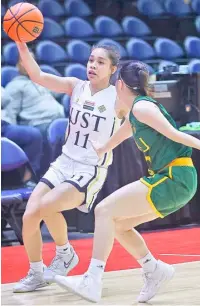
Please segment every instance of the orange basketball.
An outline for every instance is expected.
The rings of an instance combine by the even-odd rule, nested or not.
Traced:
[[[6,33],[12,40],[16,41],[27,42],[35,40],[41,33],[43,29],[44,21],[43,16],[39,9],[33,5],[29,3],[21,2],[23,3],[18,3],[8,9],[4,17],[3,24],[3,28]]]

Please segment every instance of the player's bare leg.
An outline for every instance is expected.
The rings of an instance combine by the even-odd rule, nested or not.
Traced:
[[[146,199],[148,188],[139,181],[137,181],[126,186],[118,190],[100,203],[95,210],[95,231],[93,249],[92,261],[86,274],[77,279],[72,277],[67,277],[56,276],[56,282],[61,286],[69,289],[79,295],[91,301],[96,302],[100,300],[102,292],[102,277],[107,259],[113,246],[116,228],[116,221],[123,217],[132,216],[132,220],[135,224],[129,223],[130,227],[130,231],[132,226],[158,218],[155,212],[154,212]],[[145,281],[145,285],[140,294],[139,301],[147,301],[155,295],[159,287],[167,278],[171,278],[173,273],[173,268],[161,262],[155,260],[153,256],[149,252],[141,236],[134,233],[128,232],[129,237],[125,232],[126,238],[123,240],[129,250],[133,253],[133,250],[128,245],[135,242],[137,243],[136,248],[139,246],[140,250],[134,252],[133,256],[137,256],[141,264],[147,261],[150,270],[148,273],[144,272]]]

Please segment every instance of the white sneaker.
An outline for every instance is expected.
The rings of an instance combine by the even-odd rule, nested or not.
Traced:
[[[101,298],[102,294],[102,282],[100,279],[99,281],[89,274],[84,274],[84,275],[76,277],[77,276],[65,277],[57,275],[55,278],[56,283],[61,287],[72,292],[89,301],[94,302],[99,302]]]
[[[43,274],[44,273],[34,271],[33,269],[30,269],[27,275],[27,276],[22,279],[14,286],[13,291],[15,293],[19,293],[30,292],[35,290],[49,285],[44,279]]]
[[[78,264],[79,260],[79,259],[77,255],[72,246],[71,245],[69,253],[65,255],[56,254],[56,255],[49,266],[44,270],[44,278],[47,282],[51,283],[54,282],[54,279],[56,275],[60,275],[65,276]]]
[[[148,301],[155,296],[155,295],[161,286],[168,281],[172,279],[173,276],[175,271],[173,266],[167,264],[159,260],[158,260],[156,268],[154,272],[150,273],[143,273],[144,285],[137,300],[138,302],[143,303]]]

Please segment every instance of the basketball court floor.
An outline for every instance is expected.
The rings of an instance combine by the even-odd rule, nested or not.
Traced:
[[[141,288],[142,284],[141,270],[139,269],[115,271],[113,272],[106,272],[104,277],[103,296],[102,300],[97,305],[140,305],[163,306],[171,306],[176,305],[193,306],[200,305],[200,261],[195,262],[191,262],[178,264],[174,265],[176,272],[174,278],[163,288],[160,291],[148,304],[139,304],[136,302],[136,298]],[[1,288],[2,292],[2,296],[1,305],[82,305],[90,305],[91,303],[80,298],[62,289],[58,285],[53,284],[48,287],[30,293],[12,294],[13,283],[3,284]]]

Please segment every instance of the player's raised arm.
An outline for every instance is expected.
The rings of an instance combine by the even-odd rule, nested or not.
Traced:
[[[157,131],[175,142],[180,143],[186,146],[194,148],[200,150],[200,140],[190,135],[184,133],[175,129],[163,115],[157,106],[153,104],[151,104],[146,101],[141,101],[135,105],[133,109],[133,113],[136,118],[141,122],[144,123]]]
[[[24,67],[32,81],[41,85],[51,90],[56,92],[65,93],[69,95],[71,95],[72,92],[74,87],[78,81],[78,79],[73,77],[61,77],[46,73],[41,71],[40,67],[34,59],[25,43],[22,43],[16,42]]]

